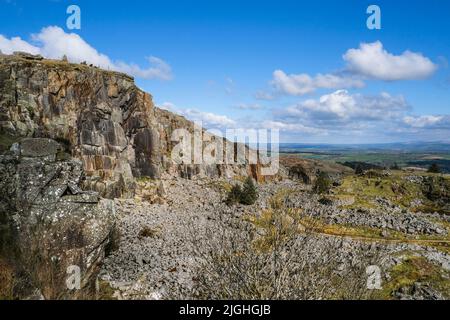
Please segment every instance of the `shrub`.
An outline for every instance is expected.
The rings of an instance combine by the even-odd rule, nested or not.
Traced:
[[[438,164],[434,163],[432,164],[431,164],[428,170],[429,173],[441,173],[441,170]]]
[[[249,177],[245,180],[244,185],[240,199],[240,203],[246,205],[253,205],[256,201],[258,199],[258,195],[256,186],[252,178]]]
[[[242,189],[240,185],[238,184],[234,185],[233,185],[230,191],[226,200],[226,204],[229,205],[233,205],[239,203],[242,193]]]
[[[320,199],[319,198],[318,202],[323,205],[329,206],[333,205],[333,201],[331,199],[324,197]]]
[[[253,205],[256,201],[258,197],[258,194],[256,186],[252,178],[248,177],[244,183],[243,188],[238,184],[234,185],[228,195],[226,202],[229,205],[233,205],[239,203],[245,205]]]
[[[314,191],[315,192],[319,194],[327,193],[330,191],[332,183],[328,175],[324,172],[320,172],[318,176],[313,189]]]
[[[399,165],[395,162],[391,167],[390,169],[393,170],[400,170],[400,169]]]
[[[364,171],[361,165],[357,165],[355,169],[355,173],[356,175],[360,175],[364,174]]]

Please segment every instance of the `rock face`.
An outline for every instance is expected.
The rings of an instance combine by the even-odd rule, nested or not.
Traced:
[[[96,192],[84,192],[80,187],[84,178],[82,163],[78,160],[71,160],[64,154],[62,146],[54,140],[25,138],[19,143],[14,144],[10,151],[0,155],[0,192],[2,196],[0,203],[0,259],[7,260],[9,264],[14,266],[16,277],[20,282],[16,283],[13,296],[23,297],[33,290],[39,292],[39,296],[47,299],[66,298],[75,298],[88,293],[90,288],[95,288],[95,281],[99,266],[105,255],[105,249],[109,242],[114,223],[114,203],[110,200],[100,200]],[[77,287],[67,287],[70,268],[79,268],[81,290],[69,290]]]
[[[302,158],[297,156],[282,156],[280,159],[280,163],[286,168],[287,174],[290,178],[301,181],[306,184],[310,184],[314,183],[319,173],[322,172],[326,173],[333,180],[337,180],[343,175],[350,174],[354,171],[349,168],[335,163]]]
[[[145,176],[157,179],[163,171],[188,178],[195,175],[220,176],[238,174],[249,174],[260,181],[258,165],[229,166],[224,164],[212,165],[174,164],[169,157],[177,142],[170,141],[174,130],[182,128],[193,132],[193,123],[182,117],[155,107],[151,96],[137,88],[132,78],[124,74],[102,70],[84,65],[70,64],[65,61],[48,60],[28,55],[16,54],[9,56],[0,56],[0,147],[4,149],[20,137],[42,137],[54,139],[61,143],[72,156],[81,160],[87,176],[86,187],[99,192],[103,197],[112,198],[119,196],[133,194],[135,177]]]

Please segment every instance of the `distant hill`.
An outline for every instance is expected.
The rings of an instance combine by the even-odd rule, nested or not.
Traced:
[[[280,152],[285,153],[308,152],[331,153],[338,153],[356,151],[361,152],[363,151],[368,152],[370,151],[375,152],[379,151],[388,152],[416,152],[439,153],[450,153],[450,142],[407,142],[403,143],[391,143],[369,144],[313,144],[291,143],[280,143]]]

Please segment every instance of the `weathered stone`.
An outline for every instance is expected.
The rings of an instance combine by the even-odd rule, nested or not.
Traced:
[[[133,196],[136,177],[146,176],[158,179],[163,172],[168,172],[176,176],[185,176],[190,179],[195,175],[218,176],[251,175],[257,180],[261,181],[259,165],[237,164],[221,164],[215,165],[203,164],[187,169],[171,161],[171,152],[176,144],[171,138],[172,133],[177,129],[185,129],[193,133],[193,123],[180,116],[155,107],[151,96],[137,88],[133,79],[127,75],[59,60],[43,60],[39,57],[21,53],[10,56],[0,56],[0,139],[3,134],[16,138],[31,137],[51,138],[61,143],[70,155],[81,160],[87,176],[85,186],[101,193],[102,197]],[[38,146],[29,146],[29,156],[43,156]]]
[[[60,144],[53,140],[49,139],[42,138],[38,139],[34,139],[30,138],[31,139],[25,139],[21,140],[20,145],[20,152],[23,157],[42,157],[56,155],[62,148]]]
[[[57,142],[47,139],[25,139],[18,144],[20,152],[11,152],[0,156],[0,191],[4,196],[0,202],[0,229],[7,230],[0,239],[0,256],[13,260],[18,275],[26,278],[31,290],[41,293],[46,299],[65,298],[76,298],[89,293],[89,288],[93,288],[99,266],[104,256],[114,224],[114,203],[110,200],[99,200],[97,193],[83,192],[79,186],[84,178],[81,162],[76,160],[56,160],[56,153],[61,148]],[[69,290],[66,285],[67,271],[70,266],[79,266],[81,273],[81,282],[83,290]],[[30,293],[32,298],[36,296]]]

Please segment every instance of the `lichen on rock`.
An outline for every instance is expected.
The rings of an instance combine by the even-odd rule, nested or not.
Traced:
[[[0,247],[0,256],[14,266],[16,275],[27,285],[21,288],[15,288],[14,295],[22,299],[32,292],[39,291],[42,296],[47,299],[63,298],[70,299],[90,294],[95,282],[100,263],[103,259],[115,221],[114,203],[110,200],[100,199],[97,193],[82,191],[81,186],[84,176],[82,164],[79,160],[59,160],[57,154],[62,150],[62,146],[54,140],[42,138],[26,138],[12,147],[10,152],[0,155],[0,192],[3,196],[0,202],[0,225],[2,232]],[[80,268],[81,290],[71,290],[66,286],[67,272],[69,266],[76,266]]]

